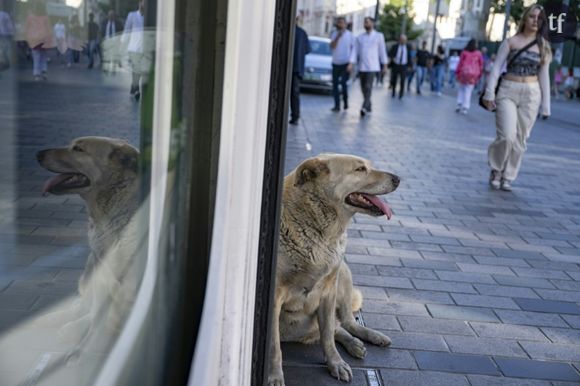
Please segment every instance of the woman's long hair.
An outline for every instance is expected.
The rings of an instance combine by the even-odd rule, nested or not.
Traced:
[[[551,61],[552,53],[550,44],[548,40],[548,26],[546,14],[544,8],[538,4],[534,4],[525,9],[523,13],[518,26],[517,33],[523,33],[525,29],[526,22],[528,17],[531,12],[537,9],[540,10],[538,21],[538,29],[536,37],[541,57],[541,62],[543,63]]]
[[[465,48],[466,51],[472,52],[477,50],[477,40],[473,38],[472,38],[467,44]]]

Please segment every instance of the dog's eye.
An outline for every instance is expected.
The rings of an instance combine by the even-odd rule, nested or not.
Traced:
[[[76,146],[73,146],[72,150],[78,152],[84,152],[84,150],[80,147],[78,145],[74,145]]]
[[[360,166],[362,167],[358,167],[357,169],[354,170],[357,172],[367,172],[367,168],[364,166]]]

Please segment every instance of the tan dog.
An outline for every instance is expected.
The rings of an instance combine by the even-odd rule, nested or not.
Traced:
[[[79,284],[80,300],[72,310],[68,310],[68,323],[61,329],[61,333],[66,338],[76,341],[79,346],[92,335],[97,335],[99,339],[118,332],[134,300],[140,279],[143,263],[137,259],[139,246],[145,245],[139,221],[135,220],[139,205],[138,151],[123,140],[101,137],[83,137],[75,140],[67,147],[43,150],[37,153],[37,159],[42,167],[57,174],[46,182],[43,189],[43,194],[79,194],[86,203],[89,216],[88,237],[91,251]],[[99,334],[94,334],[95,329],[99,329]]]
[[[335,339],[344,346],[351,355],[362,359],[366,351],[359,338],[381,346],[387,346],[391,343],[388,337],[374,330],[359,325],[354,321],[353,313],[362,303],[362,294],[353,288],[351,272],[343,259],[347,238],[346,229],[355,212],[373,216],[392,215],[390,208],[376,196],[390,193],[398,187],[399,179],[396,175],[373,169],[369,161],[355,156],[334,154],[322,154],[315,158],[307,159],[284,179],[279,246],[276,274],[276,285],[271,330],[269,380],[269,386],[284,386],[280,341],[290,341],[306,343],[321,342],[329,370],[333,376],[341,380],[349,381],[353,378],[351,368],[340,356],[336,348]]]

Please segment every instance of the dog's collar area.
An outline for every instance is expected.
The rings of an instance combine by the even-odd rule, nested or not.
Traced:
[[[385,215],[389,220],[392,216],[392,211],[388,204],[383,201],[375,195],[357,192],[355,192],[350,194],[345,198],[345,202],[349,205],[368,211],[372,215],[378,216]]]

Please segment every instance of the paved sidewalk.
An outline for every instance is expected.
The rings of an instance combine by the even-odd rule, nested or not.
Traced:
[[[555,385],[580,384],[580,188],[580,109],[563,109],[576,115],[537,123],[532,133],[522,169],[511,193],[490,190],[488,186],[487,147],[495,135],[494,115],[483,110],[474,103],[468,116],[454,114],[455,99],[449,96],[409,95],[402,100],[391,99],[386,89],[374,88],[372,116],[361,120],[357,112],[361,102],[359,85],[355,82],[349,112],[331,113],[332,99],[325,95],[302,94],[303,118],[299,126],[289,126],[286,171],[291,170],[303,159],[321,152],[351,153],[372,159],[377,167],[394,172],[403,178],[399,189],[386,197],[395,213],[392,220],[357,216],[350,228],[346,259],[353,272],[355,283],[365,294],[362,316],[365,324],[389,334],[393,342],[391,349],[382,349],[367,345],[368,352],[365,360],[356,360],[342,352],[354,371],[353,385],[503,385]],[[321,347],[285,343],[284,352],[287,385],[325,385],[338,384],[325,369]],[[307,152],[305,142],[309,139],[313,150]]]

